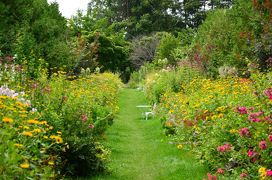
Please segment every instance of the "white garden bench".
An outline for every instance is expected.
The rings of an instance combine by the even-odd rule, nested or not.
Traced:
[[[148,119],[151,114],[154,119],[156,104],[156,102],[153,106],[149,105],[140,105],[136,106],[136,107],[141,109],[143,117],[145,117],[145,120],[149,120]]]

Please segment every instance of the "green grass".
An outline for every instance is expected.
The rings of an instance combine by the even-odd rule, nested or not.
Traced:
[[[112,179],[125,180],[166,180],[164,179],[171,180],[202,180],[206,173],[206,169],[197,163],[189,152],[179,150],[174,144],[169,144],[164,134],[158,119],[149,119],[148,121],[144,120],[139,109],[135,108],[138,105],[147,103],[142,92],[130,89],[124,89],[121,94],[119,101],[120,111],[119,115],[115,122],[109,129],[106,134],[106,141],[112,152],[111,160],[109,164],[110,170],[111,172],[91,179],[104,180]]]

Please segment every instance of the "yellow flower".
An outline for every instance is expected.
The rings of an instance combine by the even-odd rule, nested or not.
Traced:
[[[48,164],[49,165],[54,165],[54,162],[53,161],[49,161]]]
[[[29,124],[39,124],[39,121],[32,119],[27,121]]]
[[[266,179],[267,175],[267,172],[265,171],[260,174],[261,179]]]
[[[234,133],[239,132],[235,129],[233,129],[229,130],[230,133]]]
[[[209,110],[205,110],[203,113],[205,114],[209,112]]]
[[[17,147],[20,148],[24,146],[21,144],[16,143],[16,144],[13,145]]]
[[[57,132],[58,134],[62,134],[62,132],[58,131]]]
[[[24,129],[31,129],[27,126],[23,126]]]
[[[42,121],[40,122],[39,123],[39,124],[44,125],[48,124],[47,123],[47,121]]]
[[[177,147],[178,149],[182,149],[183,145],[182,144],[178,144]]]
[[[50,137],[51,139],[55,139],[57,143],[63,143],[63,139],[59,136],[51,135]]]
[[[19,166],[24,169],[28,169],[30,165],[28,163],[24,163]]]
[[[266,172],[266,168],[264,167],[260,167],[262,168],[259,168],[258,172],[261,173],[262,173]]]
[[[33,130],[33,132],[38,133],[42,132],[41,131],[41,129],[37,128]]]
[[[26,131],[25,131],[22,133],[24,136],[29,136],[30,137],[34,135],[30,132]]]
[[[217,116],[215,115],[214,114],[211,118],[212,120],[217,119]]]
[[[3,118],[3,122],[8,123],[12,123],[13,121],[11,118],[5,117]]]

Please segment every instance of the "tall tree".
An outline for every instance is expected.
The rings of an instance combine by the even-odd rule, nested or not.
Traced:
[[[121,28],[125,28],[128,33],[128,37],[131,38],[140,34],[148,34],[155,31],[163,31],[174,32],[178,31],[187,27],[198,27],[202,22],[206,15],[206,11],[211,9],[218,8],[223,8],[228,7],[232,4],[232,0],[168,0],[100,0],[94,0],[90,5],[92,11],[94,11],[94,8],[99,9],[100,16],[102,14],[108,17],[110,23],[115,23],[117,27]]]
[[[69,64],[71,55],[67,43],[68,36],[67,35],[66,19],[62,17],[58,9],[58,3],[47,4],[47,0],[15,0],[11,1],[7,0],[2,0],[0,3],[0,15],[1,19],[0,24],[1,25],[0,32],[0,45],[1,51],[5,54],[17,54],[18,58],[16,62],[21,63],[25,58],[26,62],[33,58],[33,63],[39,64],[34,59],[43,58],[50,67],[60,66]]]

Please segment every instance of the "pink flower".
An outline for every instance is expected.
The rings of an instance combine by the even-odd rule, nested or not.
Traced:
[[[252,157],[256,155],[256,152],[252,150],[248,150],[247,156],[248,155],[250,157]]]
[[[247,108],[245,107],[237,107],[237,110],[241,115],[246,114],[247,114]]]
[[[241,138],[242,137],[251,135],[250,134],[250,133],[248,129],[249,128],[244,127],[246,128],[243,128],[239,130]]]
[[[252,113],[249,114],[248,119],[249,121],[254,122],[260,122],[260,120],[259,116],[263,114],[263,113],[261,110],[260,112]]]
[[[271,118],[267,116],[266,117],[265,115],[263,119],[269,123],[270,121],[271,123]]]
[[[272,142],[272,135],[267,136],[269,137],[269,141]]]
[[[81,120],[84,122],[86,122],[88,118],[87,115],[83,114],[81,116]]]
[[[245,173],[241,173],[240,176],[241,180],[242,179],[247,177],[247,174]]]
[[[223,145],[225,149],[226,150],[230,150],[231,148],[231,144],[227,144],[229,143]]]
[[[272,170],[268,169],[266,170],[267,176],[271,177],[272,175]]]
[[[267,147],[266,141],[261,141],[259,144],[260,149],[264,150],[268,148]]]
[[[272,88],[269,88],[264,91],[264,95],[267,96],[271,101],[272,99]]]
[[[217,150],[220,152],[224,152],[225,150],[226,149],[222,146],[218,146],[220,147],[217,147]]]
[[[224,174],[224,170],[222,168],[218,168],[217,173],[222,174]]]
[[[227,144],[222,145],[224,146],[218,146],[217,149],[219,152],[224,152],[231,149],[231,145],[227,143]]]
[[[217,179],[215,175],[213,176],[212,174],[208,173],[207,172],[208,180],[216,180]]]
[[[93,129],[95,126],[93,124],[89,124],[88,128],[89,127],[91,129]]]

